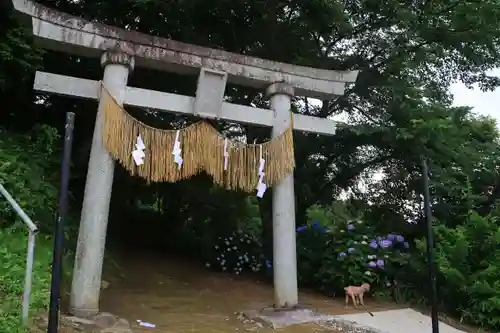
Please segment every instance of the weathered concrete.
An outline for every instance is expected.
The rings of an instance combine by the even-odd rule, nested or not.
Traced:
[[[102,136],[102,128],[104,120],[104,103],[100,101],[94,131],[83,203],[76,255],[75,260],[70,302],[70,313],[80,317],[87,317],[98,313],[102,268],[105,246],[106,234],[114,171],[114,161],[103,145]],[[117,52],[110,51],[103,54],[100,62],[105,68],[104,73],[103,84],[118,103],[123,104],[129,73],[134,68],[134,61],[133,57]]]
[[[288,175],[272,188],[273,202],[273,267],[275,302],[275,306],[281,308],[288,308],[296,306],[298,301],[296,247],[295,206],[294,183],[293,173]],[[271,107],[274,111],[274,120],[272,132],[272,137],[274,138],[280,135],[290,126],[291,120],[291,101],[294,91],[293,87],[283,83],[273,83],[267,90],[267,94],[270,99]]]
[[[118,46],[124,52],[134,56],[138,66],[182,73],[192,73],[197,74],[202,67],[228,73],[228,82],[264,89],[273,82],[285,82],[295,87],[296,95],[326,99],[343,94],[346,83],[356,82],[357,71],[334,71],[318,69],[276,62],[188,44],[143,34],[84,20],[46,7],[29,0],[11,0],[16,10],[32,17],[33,34],[43,47],[84,56],[99,57],[103,50]]]
[[[123,104],[136,107],[154,109],[159,111],[186,114],[194,114],[195,97],[193,97],[131,87],[127,87]],[[35,78],[34,89],[38,91],[79,98],[97,100],[99,96],[100,82],[91,80],[72,77],[42,72],[37,72]],[[218,113],[214,113],[207,110],[197,112],[197,116],[208,119],[219,119],[260,126],[273,127],[274,117],[272,110],[252,107],[224,102]],[[337,121],[298,114],[294,114],[294,130],[325,135],[335,135]]]
[[[62,315],[60,319],[60,332],[76,332],[99,333],[133,333],[130,323],[125,318],[120,318],[109,313],[100,313],[89,318],[83,318],[72,316],[66,316]],[[38,328],[45,332],[47,329],[48,319],[44,316],[35,321]]]
[[[264,326],[274,329],[280,329],[295,325],[310,323],[314,323],[331,319],[332,316],[316,312],[311,309],[297,307],[293,309],[279,310],[269,308],[258,311],[254,310],[245,311],[241,312],[242,317],[253,322],[260,323]]]
[[[369,313],[365,312],[345,315],[335,316],[332,320],[343,322],[359,328],[364,328],[370,332],[385,333],[399,333],[403,329],[407,333],[413,333],[432,332],[431,318],[415,310],[408,308],[404,309],[382,311]],[[465,333],[465,331],[457,329],[443,322],[439,322],[439,331],[443,333]]]
[[[215,116],[216,119],[219,119],[224,99],[227,79],[227,73],[218,71],[210,70],[202,68],[199,74],[193,113],[196,117],[200,114],[207,113]]]

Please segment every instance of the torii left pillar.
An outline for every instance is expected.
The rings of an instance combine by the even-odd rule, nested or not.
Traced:
[[[280,308],[294,308],[298,303],[298,288],[297,275],[295,209],[294,180],[293,172],[272,187],[272,191],[273,209],[273,269],[275,301],[275,307]],[[291,100],[294,96],[294,87],[288,84],[281,82],[277,82],[270,85],[266,90],[266,94],[270,101],[271,107],[274,112],[274,116],[272,134],[272,138],[278,137],[287,129],[291,126]]]
[[[99,104],[94,130],[85,189],[74,269],[70,301],[70,313],[79,317],[87,317],[99,313],[99,301],[103,260],[104,256],[109,207],[112,189],[114,172],[114,161],[103,144],[104,102],[101,97]],[[104,69],[103,85],[116,100],[119,105],[123,105],[129,75],[134,67],[134,58],[116,49],[111,49],[102,54],[101,63]]]

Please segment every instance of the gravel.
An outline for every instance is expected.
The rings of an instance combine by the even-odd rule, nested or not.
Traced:
[[[383,333],[383,332],[368,327],[364,327],[355,323],[346,320],[340,319],[334,319],[323,321],[317,322],[318,325],[328,331],[351,333]]]

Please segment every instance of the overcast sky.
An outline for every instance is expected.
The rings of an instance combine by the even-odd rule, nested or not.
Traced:
[[[475,112],[491,116],[497,120],[497,127],[500,123],[500,88],[498,88],[492,92],[483,92],[476,87],[473,89],[468,89],[462,84],[455,84],[451,87],[451,91],[454,95],[454,103],[458,106],[469,106],[473,107]],[[488,74],[500,76],[500,69],[497,69]]]

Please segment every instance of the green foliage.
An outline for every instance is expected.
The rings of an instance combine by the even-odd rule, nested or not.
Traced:
[[[362,215],[358,212],[348,203],[337,201],[329,207],[324,208],[318,205],[313,205],[308,210],[309,224],[297,229],[297,244],[299,280],[302,284],[316,287],[327,293],[341,292],[345,286],[367,282],[385,292],[385,284],[394,277],[396,271],[402,268],[409,261],[408,244],[402,235],[390,234],[381,237],[370,223],[363,222]]]
[[[21,207],[33,220],[46,222],[38,224],[42,232],[36,238],[35,257],[32,275],[32,289],[30,303],[30,315],[32,316],[46,309],[48,305],[50,282],[50,271],[52,260],[52,243],[50,237],[46,236],[44,232],[52,231],[50,227],[56,205],[57,193],[57,164],[55,159],[58,155],[55,149],[59,136],[54,128],[42,125],[35,128],[27,135],[20,135],[4,129],[0,129],[0,181]],[[27,234],[26,227],[20,223],[16,224],[17,216],[5,199],[0,197],[0,257],[2,258],[0,268],[0,331],[8,333],[18,333],[26,331],[20,326],[27,251]]]
[[[42,61],[43,51],[33,47],[29,27],[16,22],[16,15],[10,9],[4,8],[11,5],[3,2],[0,6],[0,17],[3,23],[0,29],[0,65],[0,92],[15,90],[15,84],[19,85],[19,80],[28,80],[27,74],[40,67]],[[10,78],[16,77],[19,79],[14,83]]]
[[[333,232],[333,238],[329,243],[324,255],[322,265],[317,276],[326,290],[341,291],[346,285],[358,285],[364,282],[370,283],[373,288],[382,287],[384,292],[385,283],[393,278],[396,270],[400,269],[410,260],[407,252],[408,244],[401,235],[392,234],[381,236],[367,223],[361,220],[339,222]]]
[[[56,206],[57,192],[57,178],[55,173],[55,145],[59,137],[55,129],[47,126],[39,126],[28,135],[21,135],[0,129],[0,182],[14,198],[25,212],[29,216],[45,222],[51,221]],[[1,218],[0,227],[11,224],[18,217],[4,198],[0,202],[0,214]],[[41,228],[46,228],[48,224],[41,224]]]
[[[262,222],[258,202],[256,196],[250,196],[245,199],[245,204],[242,212],[239,219],[237,228],[243,233],[250,235],[254,239],[260,239],[260,235],[262,235]]]
[[[440,295],[445,306],[457,311],[463,320],[488,328],[496,330],[500,329],[500,283],[498,279],[500,272],[500,229],[497,216],[482,217],[472,211],[464,223],[453,229],[440,224],[435,227],[436,257],[439,274],[439,287]],[[412,264],[415,274],[423,276],[427,273],[426,260],[423,256],[415,259]],[[417,245],[417,252],[425,253],[425,240],[418,240]]]
[[[265,261],[262,255],[262,249],[260,245],[252,235],[239,232],[228,233],[226,236],[220,236],[212,247],[208,252],[204,254],[208,259],[206,266],[223,272],[233,273],[237,275],[248,272],[260,272],[265,264]]]
[[[346,205],[339,202],[335,202],[330,206],[323,206],[315,204],[309,207],[306,212],[307,220],[305,225],[297,227],[297,254],[298,276],[299,283],[304,286],[313,287],[318,287],[318,283],[316,273],[320,270],[328,243],[331,238],[328,231],[334,227],[335,223],[338,219],[344,220],[349,219],[350,214]]]
[[[22,229],[11,229],[0,229],[0,256],[2,260],[0,267],[0,331],[7,333],[20,333],[25,331],[21,326],[21,315],[25,273],[26,263],[27,239],[26,232]],[[30,315],[36,314],[40,311],[48,308],[49,299],[50,277],[50,271],[52,259],[52,245],[49,238],[38,236],[37,240],[33,270],[33,274],[30,309]]]

